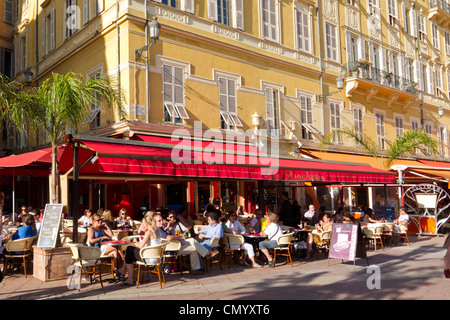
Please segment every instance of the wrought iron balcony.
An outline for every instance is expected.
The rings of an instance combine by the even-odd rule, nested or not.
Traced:
[[[450,4],[445,1],[439,0],[430,0],[430,7],[428,17],[429,20],[434,22],[435,23],[436,23],[442,27],[447,28],[450,24]]]
[[[351,78],[354,77],[371,81],[384,86],[389,87],[393,89],[403,91],[412,94],[416,95],[417,93],[416,88],[415,90],[416,83],[412,81],[405,78],[400,77],[392,73],[384,71],[375,67],[371,64],[367,62],[362,62],[358,61],[347,64],[347,78]]]

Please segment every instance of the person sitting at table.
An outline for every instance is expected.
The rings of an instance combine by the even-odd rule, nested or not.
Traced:
[[[238,215],[243,215],[248,214],[244,211],[244,207],[243,206],[239,206],[239,208],[237,212]]]
[[[209,250],[203,246],[196,240],[194,238],[190,238],[186,239],[182,237],[178,237],[174,235],[171,235],[166,232],[163,227],[163,221],[162,217],[160,213],[156,213],[155,216],[156,225],[159,232],[160,232],[161,238],[165,239],[169,241],[173,239],[179,240],[181,243],[181,248],[179,252],[179,256],[188,255],[190,262],[190,273],[194,275],[199,275],[203,274],[201,263],[199,256],[204,257],[209,253]]]
[[[127,280],[123,282],[126,285],[134,285],[134,279],[133,275],[134,271],[134,263],[137,261],[142,261],[140,254],[141,249],[147,246],[153,246],[161,244],[161,235],[158,229],[157,225],[162,224],[162,216],[159,214],[155,214],[154,216],[146,215],[147,217],[148,228],[146,231],[142,240],[138,242],[134,239],[133,242],[136,242],[136,246],[128,246],[126,250],[125,257],[125,262],[121,269],[118,270],[120,277],[124,277],[127,272],[128,276]],[[145,261],[148,263],[152,263],[152,261]]]
[[[178,228],[182,231],[180,232],[185,233],[187,231],[189,231],[190,232],[193,227],[194,223],[193,223],[192,219],[188,213],[187,208],[185,207],[180,208],[178,214],[176,217],[179,223],[178,224]]]
[[[255,233],[260,233],[261,231],[261,224],[263,216],[262,210],[260,209],[256,209],[255,212],[255,217],[251,219],[250,224]]]
[[[266,228],[261,232],[261,236],[268,237],[268,240],[259,243],[259,248],[266,257],[267,258],[269,267],[273,267],[274,265],[273,259],[269,252],[269,249],[273,249],[278,247],[278,238],[283,235],[281,227],[277,224],[278,220],[278,215],[272,212],[268,212],[266,218],[268,224]]]
[[[141,240],[142,238],[142,236],[144,236],[149,227],[149,224],[151,220],[156,213],[156,211],[152,210],[144,213],[144,216],[138,229],[137,234],[141,236]]]
[[[406,208],[402,206],[402,207],[399,208],[399,218],[395,220],[394,221],[395,227],[394,225],[394,230],[396,233],[400,233],[404,231],[407,227],[409,223],[409,216],[406,212]]]
[[[116,228],[115,222],[113,220],[112,215],[110,210],[106,209],[107,210],[103,210],[101,216],[103,221],[111,230],[115,230]]]
[[[333,223],[331,219],[331,215],[328,213],[322,213],[322,219],[318,222],[320,223],[315,224],[315,228],[312,232],[308,232],[307,241],[307,254],[305,259],[307,259],[307,260],[311,259],[313,255],[313,251],[312,246],[314,242],[314,234],[321,239],[321,235],[320,234],[326,231],[331,231]]]
[[[364,216],[362,222],[367,223],[380,223],[383,221],[381,220],[376,220],[374,217],[373,210],[370,208],[366,208],[364,214]]]
[[[101,254],[112,257],[114,271],[119,267],[116,265],[117,257],[117,250],[112,246],[100,243],[103,241],[108,241],[112,239],[113,235],[112,231],[102,219],[102,217],[98,214],[94,214],[92,217],[93,222],[91,227],[87,230],[88,243],[91,247],[95,247],[100,248]],[[123,260],[123,254],[119,249],[119,254]]]
[[[316,221],[320,220],[319,219],[318,213],[315,210],[315,206],[312,204],[310,204],[307,212],[304,213],[304,219],[307,223],[309,225],[314,225]]]
[[[92,212],[90,209],[86,208],[85,210],[84,208],[84,213],[82,217],[78,220],[78,225],[83,226],[88,226],[92,225],[93,221],[92,220]]]
[[[214,248],[211,248],[211,243],[214,238],[218,238],[218,239],[222,238],[223,234],[223,230],[222,226],[218,223],[219,221],[219,216],[217,212],[212,212],[210,213],[209,213],[207,218],[208,224],[208,226],[199,231],[198,236],[199,239],[202,240],[201,245],[203,246],[210,251]]]
[[[226,226],[231,230],[233,234],[244,234],[246,231],[245,227],[237,220],[237,214],[234,212],[230,212],[228,215],[228,221],[226,222]]]
[[[344,210],[342,206],[339,206],[336,211],[334,215],[333,214],[332,219],[333,221],[338,223],[342,223],[343,219],[342,214],[343,210]]]
[[[176,212],[172,210],[171,212],[170,210],[168,217],[167,215],[167,220],[164,219],[163,222],[163,226],[166,232],[171,235],[175,235],[175,233],[177,225]]]
[[[127,216],[127,212],[125,208],[121,208],[119,212],[119,218],[118,216],[115,220],[117,224],[117,228],[119,229],[120,228],[126,229],[135,228],[135,226],[134,221],[130,218],[132,217]]]

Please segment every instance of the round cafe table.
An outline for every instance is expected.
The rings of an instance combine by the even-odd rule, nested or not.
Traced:
[[[247,233],[243,234],[243,236],[248,239],[248,243],[249,243],[254,247],[254,251],[255,253],[260,252],[259,249],[259,243],[262,241],[266,240],[267,238],[266,236],[262,236],[260,233],[256,233],[250,234]]]

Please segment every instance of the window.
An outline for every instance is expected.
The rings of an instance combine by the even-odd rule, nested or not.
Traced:
[[[12,75],[13,59],[13,52],[2,47],[0,47],[0,74],[1,74],[5,75],[8,79],[12,79],[13,73]]]
[[[3,21],[6,23],[13,25],[14,23],[14,7],[13,0],[3,0]]]
[[[90,106],[90,113],[86,120],[82,123],[85,124],[90,124],[90,130],[98,128],[102,127],[101,126],[101,96],[97,94],[94,100],[95,101],[91,101]],[[91,72],[88,76],[88,78],[93,78],[97,79],[101,77],[101,73],[99,69],[96,70],[98,71]]]
[[[236,81],[222,77],[218,77],[219,91],[219,101],[220,123],[220,128],[226,130],[232,130],[238,127],[242,127],[242,124],[237,115],[236,109]]]
[[[44,57],[51,51],[55,49],[55,9],[50,10],[50,14],[43,18],[42,24],[41,35],[42,33],[41,44],[41,56]]]
[[[19,70],[25,71],[27,67],[27,37],[25,36],[24,35],[21,39],[20,44],[21,42],[21,69]]]
[[[244,23],[243,6],[244,0],[208,0],[208,15],[210,19],[235,28],[242,30],[244,29]],[[182,9],[192,13],[194,13],[194,0],[185,0],[181,2],[181,6],[185,5]]]
[[[391,26],[395,26],[397,22],[398,17],[397,12],[397,1],[395,0],[388,0],[388,6],[389,24]]]
[[[266,111],[267,133],[270,136],[279,136],[279,115],[278,117],[279,107],[278,90],[271,88],[265,88],[266,104]]]
[[[424,123],[424,131],[431,136],[432,134],[432,124],[428,123]],[[431,153],[429,152],[429,148],[427,147],[425,147],[424,150],[426,153],[427,154]]]
[[[384,115],[379,113],[375,113],[376,118],[377,138],[377,142],[379,149],[384,150],[385,150],[385,122]]]
[[[434,24],[432,24],[432,42],[435,49],[440,49],[439,32],[438,26]]]
[[[176,123],[180,123],[184,120],[189,119],[189,117],[185,107],[184,98],[184,75],[183,77],[184,70],[180,67],[172,66],[168,65],[164,65],[163,68],[163,114],[163,118],[165,122]]]
[[[336,28],[333,24],[326,23],[325,27],[326,33],[326,49],[327,59],[334,61],[337,61],[337,49],[336,32]]]
[[[440,97],[443,92],[442,79],[442,74],[441,70],[442,70],[440,66],[436,65],[434,74],[435,78],[436,94],[438,97],[439,95]]]
[[[177,0],[162,0],[161,3],[175,8],[179,8],[179,5]]]
[[[308,125],[312,125],[313,123],[312,112],[312,101],[311,97],[304,96],[300,96],[300,112],[301,112],[300,116],[302,124],[302,139],[308,140],[312,140],[312,136],[310,130],[308,130]]]
[[[346,0],[346,4],[349,5],[353,6],[357,6],[357,0]]]
[[[423,15],[418,15],[418,26],[419,36],[419,40],[424,41],[426,40],[426,21]]]
[[[353,108],[354,127],[356,132],[358,133],[360,138],[362,138],[363,134],[363,116],[362,109],[358,108]]]
[[[397,117],[395,117],[395,121],[396,135],[397,139],[400,135],[402,135],[404,131],[403,121],[404,122],[403,118]]]
[[[330,107],[330,126],[332,131],[341,129],[340,121],[341,123],[340,108],[340,104],[332,102],[331,101],[329,105]],[[332,142],[338,144],[342,143],[342,137],[340,134],[334,136]]]
[[[446,132],[446,128],[443,126],[439,126],[437,129],[438,148],[439,155],[442,157],[446,156],[445,155],[445,147],[446,141],[445,143]]]
[[[310,23],[309,14],[301,11],[297,11],[297,39],[298,49],[303,51],[310,52],[310,30],[309,25]]]
[[[411,121],[411,126],[412,130],[417,130],[419,127],[419,122],[414,120]]]
[[[278,11],[277,13],[278,4],[278,0],[262,0],[262,17],[263,37],[266,39],[274,41],[278,41],[278,26],[277,19]]]
[[[444,31],[445,48],[445,50],[446,54],[450,55],[450,34],[448,32]]]
[[[77,13],[77,9],[76,0],[66,0],[66,5],[65,32],[65,37],[68,38],[75,34],[78,28]]]

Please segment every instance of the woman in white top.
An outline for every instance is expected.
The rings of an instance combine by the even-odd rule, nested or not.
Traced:
[[[148,228],[144,235],[143,239],[139,242],[136,243],[136,246],[128,246],[126,250],[125,258],[125,262],[121,269],[118,271],[119,277],[123,277],[127,271],[128,273],[128,279],[123,283],[126,285],[133,285],[133,278],[134,262],[138,261],[142,261],[140,255],[140,250],[147,246],[152,246],[157,245],[161,243],[161,237],[159,232],[156,227],[157,223],[162,221],[162,217],[160,213],[156,213],[154,216],[148,215],[145,216]],[[152,263],[152,261],[145,261],[148,263]]]
[[[261,232],[261,236],[267,236],[268,240],[259,243],[259,248],[267,258],[268,260],[269,267],[273,267],[274,263],[272,257],[269,252],[269,249],[273,249],[278,247],[278,243],[277,241],[282,234],[282,228],[277,224],[279,216],[276,214],[268,211],[266,219],[268,223],[267,227]]]
[[[226,225],[233,233],[234,234],[244,234],[246,231],[245,227],[237,220],[237,215],[235,212],[231,212],[229,215],[229,219],[226,223]]]

